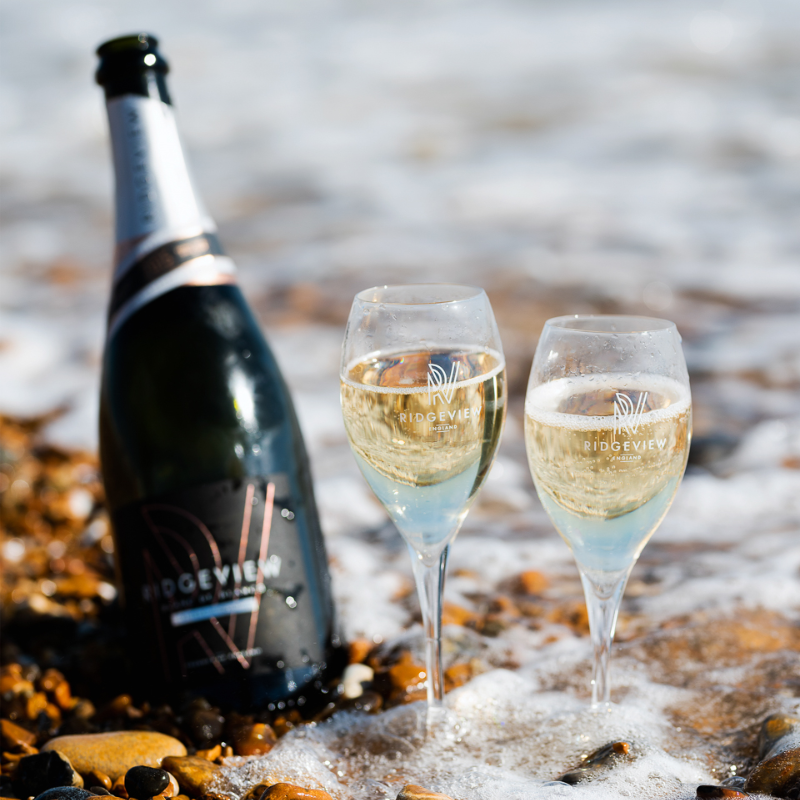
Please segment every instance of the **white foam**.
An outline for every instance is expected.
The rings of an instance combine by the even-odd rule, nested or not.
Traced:
[[[610,373],[605,374],[563,378],[541,384],[528,393],[525,405],[526,416],[546,425],[584,431],[609,430],[615,426],[614,415],[596,416],[563,413],[556,411],[560,404],[573,396],[602,391],[618,391],[633,390],[641,392],[657,392],[671,401],[666,408],[656,409],[641,414],[641,424],[646,426],[671,419],[685,413],[690,406],[691,400],[688,388],[677,381],[660,375]]]
[[[341,376],[342,381],[355,388],[383,394],[407,395],[428,393],[431,389],[428,385],[411,387],[397,387],[377,386],[351,380],[349,376],[358,365],[376,360],[384,360],[394,358],[406,354],[405,351],[401,353],[388,352],[372,353],[365,357],[357,359],[348,364]],[[457,381],[447,388],[453,391],[490,380],[505,369],[505,360],[502,354],[488,348],[482,351],[474,351],[459,349],[454,351],[460,355],[481,354],[488,352],[496,365],[489,371],[462,381]],[[444,352],[445,348],[439,349],[434,344],[431,348],[431,353]],[[455,349],[449,348],[450,352]]]
[[[307,771],[306,784],[321,785],[335,797],[362,800],[377,797],[393,798],[404,782],[414,782],[458,798],[486,800],[575,797],[603,800],[622,797],[657,798],[682,796],[686,786],[712,780],[700,756],[694,756],[673,744],[674,730],[660,715],[660,703],[676,699],[657,695],[637,706],[616,706],[605,712],[594,712],[581,703],[567,701],[558,693],[536,691],[536,685],[504,669],[485,673],[449,695],[447,705],[452,714],[448,729],[431,740],[424,734],[424,707],[421,703],[400,707],[374,717],[341,712],[325,723],[290,732],[268,756],[225,769],[216,789],[240,794],[259,780],[289,780],[300,760]],[[580,764],[581,758],[609,741],[629,741],[633,756],[612,768],[598,769],[593,780],[572,788],[553,782],[559,775]]]

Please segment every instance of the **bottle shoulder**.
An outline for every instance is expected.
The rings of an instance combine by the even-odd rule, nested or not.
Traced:
[[[106,474],[128,476],[125,499],[163,493],[181,487],[275,471],[297,473],[303,469],[305,453],[292,404],[278,365],[238,287],[233,286],[181,287],[142,307],[107,342],[102,379],[101,453]]]

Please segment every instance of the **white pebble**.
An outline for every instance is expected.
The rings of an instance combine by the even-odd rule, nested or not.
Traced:
[[[68,496],[68,501],[69,509],[73,517],[82,519],[88,516],[92,511],[94,504],[93,496],[87,490],[78,488],[71,491]]]
[[[357,663],[348,665],[343,674],[343,689],[344,697],[351,699],[357,698],[363,694],[363,689],[362,682],[368,682],[372,680],[374,676],[374,671],[368,665]]]

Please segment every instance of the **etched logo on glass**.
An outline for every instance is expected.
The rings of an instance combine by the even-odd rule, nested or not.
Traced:
[[[630,435],[636,434],[638,430],[645,409],[648,392],[641,393],[635,406],[632,401],[627,395],[617,392],[615,396],[614,407],[614,434],[621,433],[624,429]]]
[[[459,362],[455,361],[452,365],[449,377],[442,367],[433,363],[429,363],[429,372],[427,378],[428,385],[429,403],[434,406],[437,398],[444,404],[449,405],[452,399],[459,373]]]

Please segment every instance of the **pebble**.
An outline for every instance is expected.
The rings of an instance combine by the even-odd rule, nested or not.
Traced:
[[[287,783],[279,783],[268,787],[261,796],[261,800],[332,800],[331,795],[323,790],[317,790],[304,788],[299,786]]]
[[[219,766],[201,757],[184,755],[180,757],[171,756],[164,759],[161,766],[176,778],[181,790],[190,795],[201,795],[206,793],[220,770]]]
[[[518,585],[520,590],[524,593],[530,595],[540,595],[549,585],[549,579],[542,573],[535,570],[530,570],[522,573],[518,576]]]
[[[71,689],[69,684],[62,673],[55,669],[48,669],[44,674],[39,681],[39,687],[44,691],[52,696],[57,706],[62,710],[69,710],[78,702],[71,695]]]
[[[349,663],[356,663],[365,661],[373,647],[373,642],[365,639],[355,639],[349,643]]]
[[[232,736],[234,749],[237,755],[243,756],[262,755],[267,753],[277,744],[277,738],[272,728],[263,722],[237,725]]]
[[[86,785],[90,787],[93,786],[98,786],[110,790],[113,782],[110,776],[96,769],[92,769],[88,773],[84,775]]]
[[[743,790],[746,782],[746,778],[742,776],[734,775],[721,781],[721,786],[726,787],[738,789]]]
[[[128,770],[124,777],[125,787],[129,796],[138,800],[146,800],[161,794],[170,784],[170,774],[162,769],[139,765]]]
[[[744,788],[747,792],[769,794],[781,798],[800,797],[800,720],[784,715],[776,714],[767,718],[762,725],[758,740],[760,761],[749,775]]]
[[[32,746],[36,740],[35,734],[5,718],[0,721],[0,735],[2,738],[2,745],[5,750],[10,750],[24,746]]]
[[[449,796],[426,789],[417,785],[408,784],[404,786],[398,795],[396,800],[453,800]]]
[[[59,786],[47,790],[36,796],[35,800],[85,800],[93,795],[88,791],[84,789],[72,786]]]
[[[184,723],[195,745],[199,749],[208,748],[220,740],[226,719],[220,714],[219,709],[211,707],[207,701],[200,699],[192,702],[184,715]]]
[[[261,797],[269,787],[269,784],[260,783],[251,787],[241,800],[260,800]]]
[[[459,663],[450,666],[444,673],[445,682],[447,691],[464,684],[469,681],[472,676],[472,666],[468,663]]]
[[[15,779],[17,790],[24,797],[35,796],[55,787],[77,787],[82,788],[84,784],[83,779],[73,767],[68,757],[61,752],[49,751],[23,757],[18,763]]]
[[[757,740],[758,754],[759,759],[765,758],[769,752],[778,742],[789,734],[800,732],[800,719],[779,713],[767,717],[762,724]]]
[[[702,800],[715,800],[719,798],[725,799],[728,798],[744,798],[750,796],[748,792],[736,788],[713,785],[702,785],[697,787],[696,796]]]
[[[176,779],[173,775],[168,773],[170,781],[169,785],[162,791],[159,797],[164,798],[173,798],[179,795],[180,791],[179,785]]]
[[[22,667],[18,664],[9,664],[2,668],[0,672],[0,694],[6,702],[13,697],[20,695],[31,695],[34,691],[34,684],[22,676]]]
[[[95,768],[106,774],[114,781],[123,776],[132,767],[139,765],[158,767],[162,766],[162,760],[168,756],[186,756],[186,749],[180,741],[164,734],[150,731],[121,731],[108,733],[73,735],[57,737],[44,744],[43,750],[57,750],[65,754],[80,773],[88,773]]]
[[[563,774],[558,780],[571,785],[577,784],[584,779],[593,771],[604,766],[613,765],[618,758],[630,755],[630,746],[628,742],[620,741],[607,744],[595,751],[585,758],[579,766]]]
[[[343,693],[345,698],[350,699],[354,699],[360,697],[364,691],[363,683],[370,683],[374,677],[374,672],[372,668],[362,663],[354,663],[347,666],[343,674]]]
[[[222,755],[222,748],[220,744],[218,744],[213,747],[206,749],[201,749],[197,750],[195,755],[210,761],[214,761]]]
[[[442,625],[460,625],[462,626],[475,625],[479,622],[479,616],[475,612],[453,603],[448,602],[444,602],[442,609]]]
[[[398,662],[391,667],[388,672],[391,683],[395,688],[406,691],[424,681],[426,677],[425,666],[414,661],[410,653],[406,651],[402,655]]]

